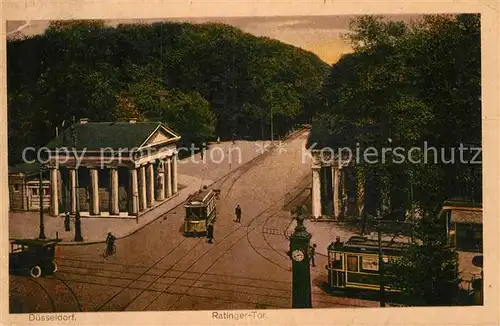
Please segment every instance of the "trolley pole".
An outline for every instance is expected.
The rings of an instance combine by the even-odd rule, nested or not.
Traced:
[[[39,235],[38,239],[46,239],[46,237],[44,233],[44,221],[43,200],[43,177],[42,172],[43,174],[43,168],[40,162],[39,179],[39,204],[40,208],[39,211],[40,216]]]
[[[381,224],[379,220],[378,223],[378,240],[379,262],[379,268],[380,298],[380,307],[385,307],[385,294],[384,275],[384,263],[383,259],[382,242],[382,237]]]

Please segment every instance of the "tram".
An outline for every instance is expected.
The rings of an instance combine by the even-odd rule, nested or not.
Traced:
[[[186,201],[184,206],[185,208],[185,215],[183,231],[185,236],[193,236],[206,235],[207,225],[215,222],[216,218],[216,201],[219,197],[219,190],[210,190],[205,187],[197,192],[189,196]]]
[[[34,278],[38,278],[43,275],[51,274],[57,271],[57,265],[54,259],[55,255],[55,248],[60,239],[44,240],[20,239],[14,239],[10,241],[9,268],[9,272],[12,274],[29,274]]]
[[[344,289],[353,288],[363,290],[380,290],[379,259],[379,247],[378,240],[371,240],[366,237],[358,236],[352,236],[346,243],[338,242],[333,242],[328,248],[328,264],[326,268],[328,272],[328,284],[333,289]],[[409,244],[397,242],[382,241],[381,245],[383,254],[382,258],[384,263],[402,256]],[[385,286],[385,290],[389,292],[400,292],[396,289],[394,289],[389,286]]]

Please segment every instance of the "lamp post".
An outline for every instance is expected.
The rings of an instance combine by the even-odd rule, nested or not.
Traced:
[[[81,233],[81,224],[79,208],[79,196],[78,192],[79,187],[78,174],[78,167],[76,166],[77,162],[77,156],[76,151],[77,145],[77,138],[75,126],[75,120],[73,116],[72,130],[73,142],[74,147],[73,148],[75,156],[75,171],[76,169],[75,178],[75,184],[76,182],[75,191],[77,192],[75,198],[76,209],[75,218],[75,236],[74,241],[79,242],[83,241],[83,239]]]
[[[381,221],[379,216],[377,228],[378,236],[378,249],[379,271],[379,279],[380,289],[379,287],[380,295],[380,307],[385,307],[385,294],[384,273],[384,262],[383,258],[382,241],[382,236]]]
[[[40,210],[39,208],[40,220],[39,231],[39,235],[38,239],[46,239],[46,237],[44,233],[44,225],[43,196],[43,167],[41,163],[40,162],[39,179],[39,202]]]

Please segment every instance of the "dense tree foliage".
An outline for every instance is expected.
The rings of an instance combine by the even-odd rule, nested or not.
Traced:
[[[476,152],[465,152],[461,161],[459,149],[461,143],[465,147],[481,147],[481,99],[480,20],[478,15],[459,15],[455,16],[428,16],[416,23],[385,22],[379,17],[365,16],[353,22],[347,38],[351,41],[355,52],[342,58],[332,69],[315,101],[320,113],[313,122],[313,129],[324,130],[328,138],[338,140],[332,146],[351,146],[358,141],[361,151],[371,146],[379,151],[378,162],[362,160],[356,166],[365,186],[364,216],[377,215],[387,218],[402,215],[411,216],[416,206],[421,217],[416,223],[416,240],[403,257],[388,266],[388,274],[392,274],[391,285],[400,289],[417,305],[451,305],[458,291],[457,254],[447,246],[445,228],[437,217],[437,213],[444,200],[459,196],[481,202],[481,190],[482,164],[467,164]],[[394,148],[383,163],[382,148]],[[396,147],[402,148],[404,157],[396,157]],[[425,147],[438,149],[427,151],[427,163],[425,159]],[[350,140],[345,136],[347,131],[355,138]],[[408,151],[413,147],[420,148],[424,151]],[[450,162],[453,154],[455,162]]]
[[[481,202],[481,164],[468,164],[464,162],[473,158],[475,151],[464,152],[463,162],[460,162],[459,147],[481,147],[481,104],[480,23],[478,15],[460,15],[456,16],[427,16],[422,20],[409,24],[398,22],[385,22],[375,16],[364,16],[353,22],[348,37],[356,51],[345,56],[333,67],[315,101],[320,113],[313,126],[329,131],[331,138],[342,139],[345,130],[355,130],[361,149],[372,146],[378,149],[403,147],[405,157],[411,156],[414,162],[407,160],[393,164],[393,158],[387,155],[385,163],[371,164],[362,161],[365,176],[373,178],[369,191],[375,191],[374,197],[383,190],[381,196],[365,208],[374,216],[382,203],[384,194],[390,196],[394,210],[414,203],[425,210],[433,210],[449,197],[462,196]],[[428,150],[426,165],[423,149],[433,147],[438,151]],[[423,150],[408,153],[413,146]],[[455,163],[448,163],[453,154]]]
[[[53,22],[44,34],[20,40],[8,41],[9,154],[11,163],[20,160],[20,152],[25,146],[42,145],[54,136],[54,131],[64,120],[69,121],[72,116],[88,118],[92,121],[118,121],[134,117],[145,120],[160,119],[177,130],[187,143],[198,143],[212,139],[218,135],[223,138],[233,137],[268,138],[272,113],[276,135],[284,135],[292,125],[309,121],[313,115],[312,98],[320,88],[329,67],[313,54],[268,38],[259,38],[223,24],[158,23],[151,25],[121,25],[115,28],[106,26],[97,21],[72,21],[68,22]]]
[[[445,306],[457,304],[457,296],[459,289],[458,257],[456,251],[449,249],[446,245],[446,235],[443,231],[443,225],[439,223],[430,215],[418,221],[415,229],[418,241],[410,245],[404,256],[389,263],[386,267],[387,284],[394,288],[400,289],[406,302],[412,305]]]

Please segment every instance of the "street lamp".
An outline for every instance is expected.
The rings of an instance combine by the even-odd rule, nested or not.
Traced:
[[[77,192],[75,197],[76,201],[75,202],[76,206],[75,221],[75,236],[74,241],[80,242],[84,240],[83,239],[81,233],[81,224],[79,208],[79,193],[78,195],[79,187],[78,174],[77,159],[76,149],[77,137],[75,126],[75,118],[73,117],[72,129],[73,143],[74,147],[73,148],[75,156],[75,179],[76,183],[75,190]]]
[[[43,208],[44,210],[43,203],[43,166],[40,161],[39,178],[39,202],[40,210],[39,208],[40,220],[39,231],[39,235],[38,239],[42,239],[40,240],[46,239],[46,237],[44,233],[44,213]]]
[[[379,271],[379,279],[380,289],[379,287],[380,295],[380,307],[385,307],[385,294],[384,273],[384,262],[383,258],[382,241],[382,237],[381,220],[379,216],[378,218],[378,223],[377,227],[378,237],[378,249]]]

